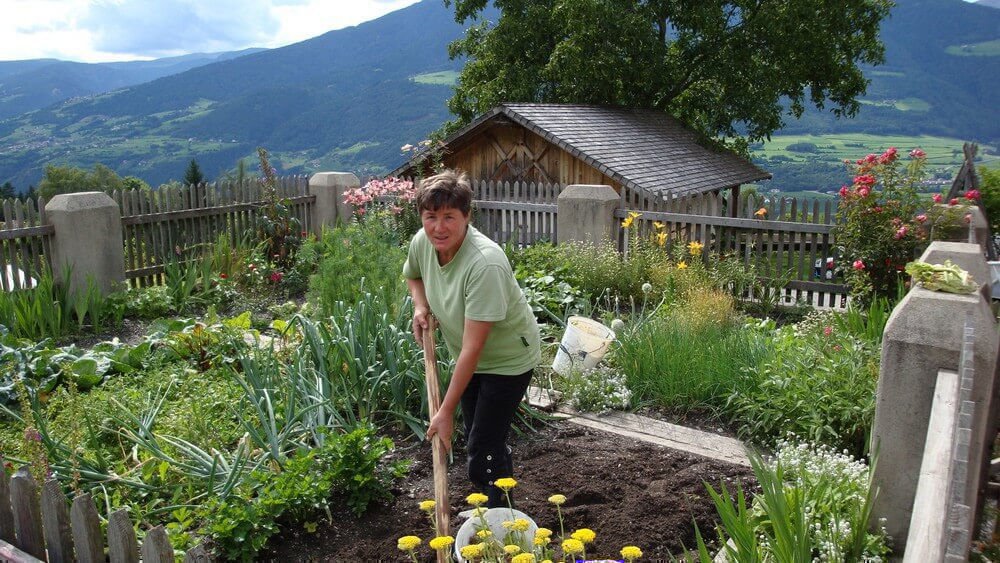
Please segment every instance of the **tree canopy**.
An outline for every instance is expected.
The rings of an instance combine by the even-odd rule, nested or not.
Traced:
[[[50,164],[45,167],[43,176],[37,192],[48,200],[59,194],[92,191],[100,191],[110,194],[116,190],[141,189],[151,189],[149,185],[142,180],[132,176],[122,178],[112,169],[101,164],[96,164],[92,171],[71,166],[63,166]]]
[[[187,185],[198,185],[204,182],[204,176],[196,160],[195,159],[191,159],[187,168],[186,169],[184,177],[184,183]]]
[[[480,18],[489,0],[444,0],[460,23],[474,22],[463,38],[449,45],[451,57],[468,57],[449,107],[458,118],[447,126],[451,131],[502,102],[546,102],[599,104],[662,109],[712,138],[730,138],[736,147],[745,150],[747,143],[764,139],[781,127],[786,113],[799,117],[809,102],[822,109],[828,105],[837,116],[854,116],[868,83],[858,65],[882,63],[885,49],[879,38],[879,27],[894,4],[889,0],[492,0],[501,13],[496,23]]]

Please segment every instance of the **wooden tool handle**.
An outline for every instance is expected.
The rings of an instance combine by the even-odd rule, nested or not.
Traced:
[[[432,453],[435,496],[436,532],[439,537],[449,535],[449,506],[447,476],[447,459],[445,445],[439,435],[435,435],[432,440]],[[436,324],[434,317],[429,315],[427,328],[424,332],[423,339],[425,374],[428,402],[429,418],[433,419],[440,407],[441,403],[440,389],[437,370],[434,333]],[[446,559],[440,550],[437,555],[439,563],[443,563]]]

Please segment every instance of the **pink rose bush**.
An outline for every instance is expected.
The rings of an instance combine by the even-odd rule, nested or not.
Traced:
[[[841,187],[834,237],[843,261],[854,265],[844,275],[853,298],[866,302],[878,296],[895,298],[898,284],[904,279],[901,273],[905,264],[913,259],[919,243],[926,237],[926,229],[920,227],[926,219],[917,213],[928,202],[921,202],[916,190],[925,177],[926,154],[917,148],[909,152],[909,158],[905,163],[894,146],[879,154],[870,154],[861,159],[846,162],[852,181],[851,185]]]

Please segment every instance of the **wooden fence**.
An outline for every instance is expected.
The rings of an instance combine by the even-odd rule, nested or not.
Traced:
[[[45,561],[56,563],[75,561],[82,563],[102,563],[109,560],[113,563],[171,563],[175,561],[174,551],[163,527],[157,526],[147,531],[140,548],[134,528],[126,510],[121,509],[110,514],[107,524],[107,542],[101,530],[101,522],[91,495],[87,493],[76,496],[70,504],[56,480],[50,478],[40,488],[25,465],[9,478],[0,462],[0,560],[30,563]],[[184,562],[206,562],[212,559],[203,547],[199,546],[185,552]]]
[[[557,198],[562,189],[561,185],[527,183],[493,182],[480,181],[473,184],[474,226],[500,245],[511,243],[523,246],[541,241],[558,242],[558,236],[556,227],[557,205]]]
[[[38,278],[38,273],[46,267],[53,228],[45,219],[44,209],[45,199],[39,198],[37,205],[34,200],[5,200],[2,204],[4,221],[0,223],[0,291],[10,291],[31,286],[30,280]]]
[[[664,233],[663,247],[698,242],[704,245],[703,256],[721,256],[738,259],[775,284],[782,304],[792,304],[803,301],[817,307],[844,308],[847,304],[847,286],[841,283],[831,283],[838,265],[831,234],[835,221],[835,202],[778,197],[759,207],[756,196],[743,195],[736,201],[711,194],[699,194],[691,197],[664,199],[624,200],[614,216],[624,220],[632,214],[638,213],[629,229],[621,229],[618,241],[619,249],[623,250],[636,238],[658,243],[657,234]]]
[[[160,276],[166,263],[190,259],[191,254],[217,242],[220,236],[234,246],[253,226],[259,211],[265,204],[262,184],[258,181],[240,183],[204,184],[171,188],[166,187],[151,191],[135,190],[111,194],[122,210],[123,237],[125,246],[126,278],[132,286],[147,286],[161,284]],[[279,177],[276,189],[278,197],[288,204],[291,214],[301,222],[303,231],[311,231],[311,207],[315,201],[315,196],[309,195],[307,178],[303,176]]]

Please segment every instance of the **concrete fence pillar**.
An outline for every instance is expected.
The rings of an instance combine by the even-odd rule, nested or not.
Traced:
[[[874,518],[884,518],[886,529],[900,551],[906,543],[936,383],[939,370],[958,371],[966,316],[970,315],[975,333],[974,358],[974,380],[971,398],[976,404],[973,418],[965,499],[975,507],[975,499],[981,498],[981,483],[985,485],[983,470],[992,438],[989,428],[993,423],[990,416],[1000,335],[989,302],[981,292],[962,295],[931,291],[918,287],[909,292],[893,311],[884,330],[874,423],[872,433],[872,451],[878,453],[874,481],[879,490],[873,513]],[[974,244],[933,242],[920,259],[930,263],[941,263],[948,259],[977,276],[977,282],[982,283],[975,272],[988,272],[980,247]]]
[[[354,173],[334,172],[320,172],[314,174],[310,177],[308,187],[310,195],[315,195],[316,199],[313,210],[313,228],[316,235],[321,236],[323,228],[333,228],[338,221],[345,224],[351,221],[353,217],[352,209],[350,205],[344,202],[344,196],[347,190],[359,188],[361,183]]]
[[[580,242],[600,244],[607,240],[612,240],[617,230],[617,220],[614,215],[615,210],[619,207],[620,197],[614,189],[607,185],[584,185],[576,184],[567,186],[558,196],[557,227],[559,242]]]
[[[52,256],[50,261],[55,279],[62,280],[67,267],[71,270],[70,291],[86,290],[89,279],[106,295],[114,290],[115,286],[125,281],[124,249],[120,207],[111,197],[101,191],[55,195],[45,206],[46,217],[54,229],[51,247]]]

